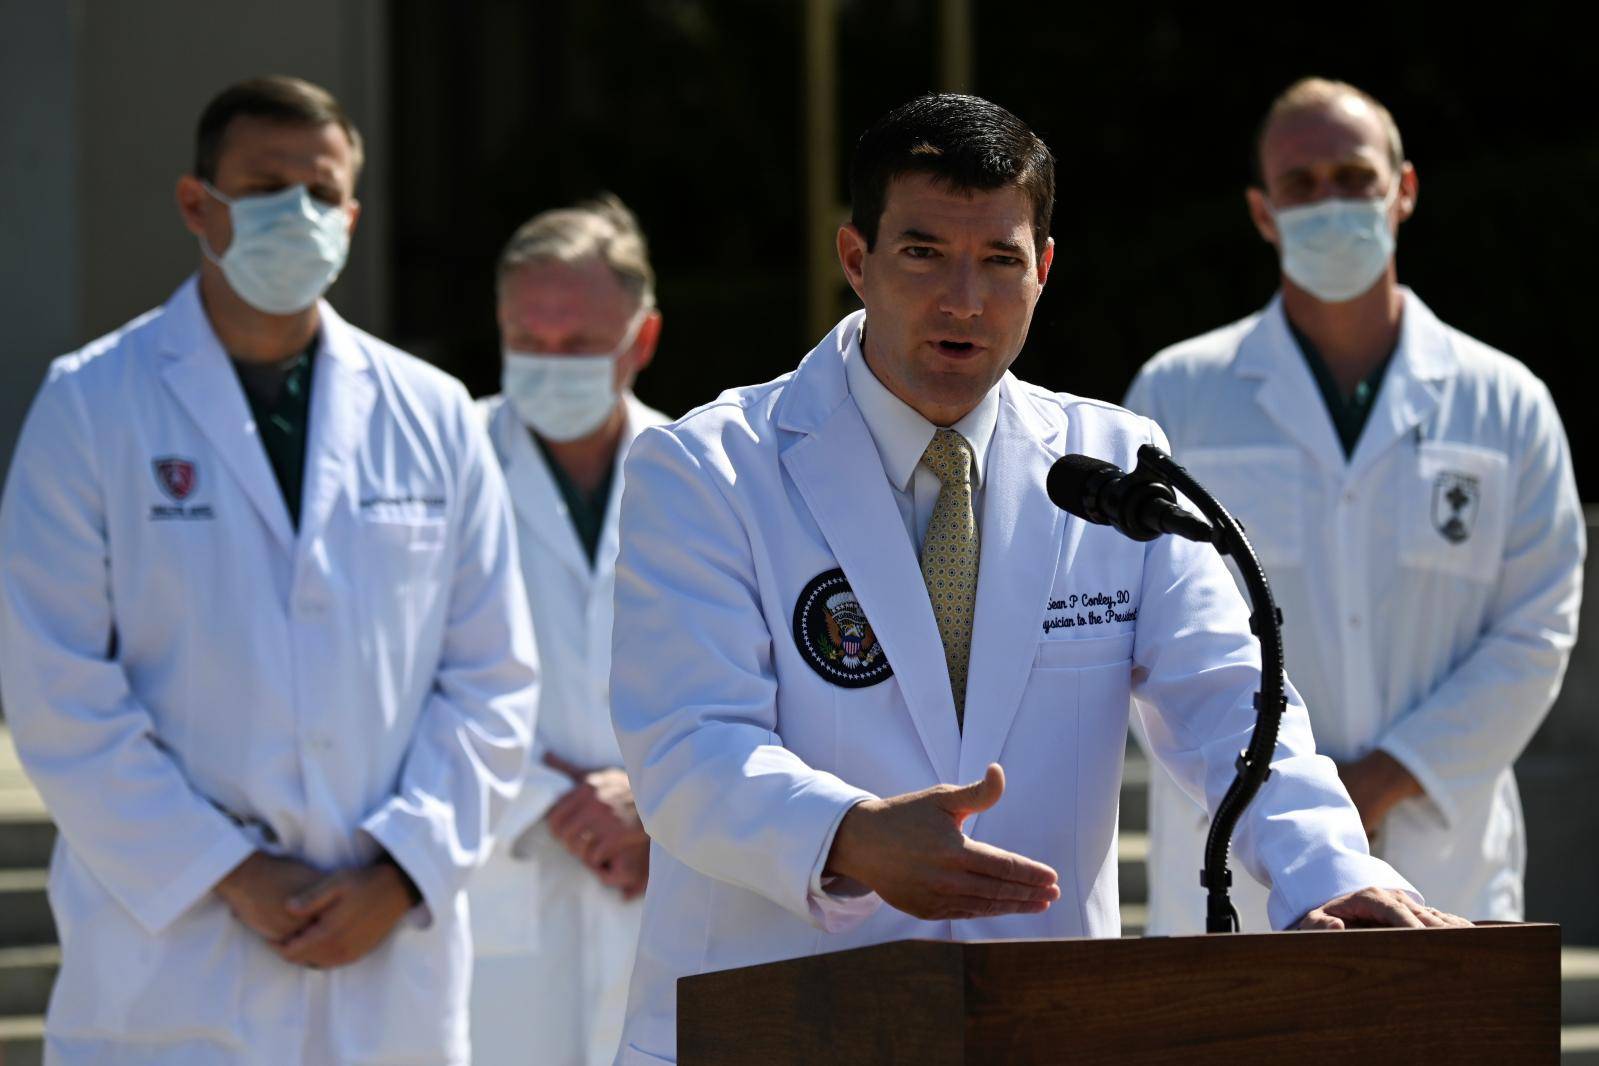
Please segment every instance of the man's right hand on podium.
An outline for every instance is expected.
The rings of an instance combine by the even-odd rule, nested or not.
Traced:
[[[1003,794],[1006,779],[999,764],[990,764],[983,780],[966,786],[941,785],[918,792],[858,803],[845,815],[836,833],[823,873],[846,877],[866,886],[895,908],[920,919],[943,920],[1042,912],[1061,896],[1055,870],[1039,862],[968,838],[960,829],[967,816],[993,807]]]

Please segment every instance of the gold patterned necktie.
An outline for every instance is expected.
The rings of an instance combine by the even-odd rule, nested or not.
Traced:
[[[953,429],[938,429],[921,460],[940,480],[940,490],[921,548],[921,568],[941,637],[957,715],[957,728],[963,730],[967,679],[974,614],[979,555],[979,541],[973,504],[972,451],[966,440]]]

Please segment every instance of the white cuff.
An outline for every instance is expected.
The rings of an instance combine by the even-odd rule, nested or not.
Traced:
[[[1273,930],[1292,929],[1306,914],[1332,900],[1365,888],[1387,889],[1405,892],[1420,904],[1425,902],[1420,893],[1388,863],[1374,857],[1343,849],[1330,849],[1321,852],[1313,859],[1284,872],[1273,886],[1268,904],[1268,917]]]
[[[855,805],[869,797],[863,796],[841,808],[825,835],[809,879],[808,903],[813,922],[827,932],[833,933],[846,931],[857,926],[877,910],[882,899],[864,885],[852,879],[838,875],[823,875],[838,830],[845,816]]]
[[[391,816],[392,808],[386,806],[368,819],[362,828],[381,848],[389,854],[416,886],[423,899],[410,913],[415,928],[424,929],[430,927],[435,913],[450,914],[454,893],[448,881],[440,874],[431,854],[407,836]]]
[[[225,833],[205,852],[180,873],[154,897],[129,906],[134,916],[149,934],[159,935],[176,919],[215,888],[222,879],[256,850],[251,840],[242,832],[229,826],[231,831]]]

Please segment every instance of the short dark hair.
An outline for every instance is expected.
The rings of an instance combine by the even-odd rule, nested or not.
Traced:
[[[864,235],[869,251],[875,243],[891,180],[906,174],[927,174],[954,190],[991,190],[1012,186],[1022,190],[1032,205],[1034,248],[1041,256],[1049,235],[1055,191],[1054,158],[1047,146],[1025,123],[1006,109],[981,97],[958,94],[927,94],[894,109],[874,123],[858,140],[852,159],[850,177],[853,225]]]
[[[324,88],[298,78],[274,75],[249,79],[226,88],[209,102],[201,115],[197,129],[193,174],[206,181],[215,181],[217,165],[226,131],[234,119],[245,116],[298,125],[319,126],[331,123],[340,126],[350,142],[355,174],[359,174],[363,159],[362,141],[359,133],[336,98]]]

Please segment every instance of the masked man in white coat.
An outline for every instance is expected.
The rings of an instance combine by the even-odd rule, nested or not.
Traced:
[[[501,394],[482,401],[494,449],[504,470],[516,514],[521,562],[542,660],[537,732],[526,784],[504,825],[500,843],[470,889],[476,950],[471,1012],[476,1066],[602,1066],[616,1055],[648,871],[649,844],[634,804],[610,717],[611,633],[623,460],[638,433],[667,419],[635,399],[630,385],[653,356],[662,326],[645,240],[630,210],[610,196],[538,215],[514,233],[498,263],[497,302],[503,353]]]
[[[1163,425],[1180,460],[1246,524],[1284,615],[1287,670],[1306,699],[1320,749],[1331,756],[1371,838],[1373,851],[1402,871],[1435,905],[1476,919],[1521,920],[1526,837],[1511,765],[1552,705],[1576,636],[1585,531],[1565,434],[1547,388],[1519,363],[1439,321],[1416,294],[1398,285],[1394,251],[1398,226],[1415,211],[1419,183],[1388,110],[1348,84],[1309,78],[1292,86],[1272,105],[1257,142],[1258,184],[1246,193],[1254,225],[1281,257],[1281,290],[1263,312],[1162,352],[1139,373],[1126,403]],[[1151,785],[1151,933],[1198,931],[1204,928],[1204,896],[1197,881],[1208,817],[1168,775],[1156,772]],[[1233,890],[1246,929],[1266,928],[1267,890],[1240,876]]]
[[[1168,537],[1144,544],[1065,516],[1045,495],[1046,473],[1063,453],[1087,453],[1128,468],[1139,445],[1165,441],[1155,424],[1108,404],[1044,391],[1009,376],[1052,261],[1053,156],[1010,112],[974,96],[925,96],[886,115],[858,142],[851,169],[852,219],[837,235],[841,266],[866,309],[847,316],[787,377],[738,391],[636,440],[627,467],[613,662],[613,717],[654,852],[620,1063],[651,1063],[675,1058],[675,983],[681,976],[898,939],[1117,936],[1116,809],[1130,692],[1144,696],[1157,755],[1198,799],[1218,803],[1252,727],[1261,664],[1241,597],[1213,549]],[[1272,884],[1275,926],[1337,927],[1345,920],[1441,925],[1391,868],[1367,855],[1365,835],[1330,762],[1315,754],[1302,702],[1292,697],[1270,779],[1240,823],[1237,860]]]
[[[342,266],[355,220],[360,139],[337,103],[322,88],[276,77],[230,87],[201,115],[194,172],[178,182],[178,206],[202,253],[200,268],[163,306],[54,363],[24,425],[0,508],[0,683],[20,757],[60,829],[48,888],[63,951],[46,1021],[46,1062],[119,1066],[314,1063],[466,1064],[470,943],[464,882],[489,853],[492,827],[520,787],[535,701],[534,649],[503,478],[469,398],[458,382],[345,323],[321,297]]]

